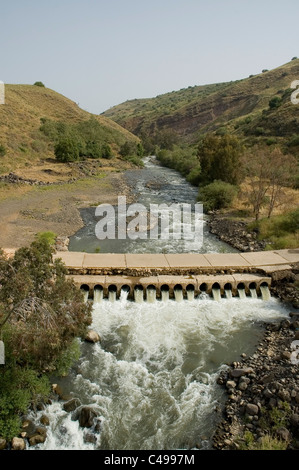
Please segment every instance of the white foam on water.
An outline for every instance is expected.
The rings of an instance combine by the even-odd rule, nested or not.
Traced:
[[[253,347],[260,329],[254,325],[258,322],[271,322],[287,315],[285,308],[275,298],[265,302],[260,299],[223,298],[219,303],[204,295],[200,298],[178,302],[174,300],[137,303],[127,300],[127,293],[122,293],[120,301],[114,302],[104,301],[94,305],[92,327],[101,335],[102,343],[93,345],[82,343],[82,355],[77,374],[71,384],[72,395],[80,398],[82,403],[95,407],[101,419],[101,428],[94,443],[86,442],[86,436],[90,430],[80,428],[77,421],[72,421],[71,414],[64,413],[61,403],[54,403],[41,413],[47,413],[51,422],[46,443],[39,445],[38,449],[124,449],[137,450],[190,448],[211,428],[213,420],[213,410],[219,401],[222,393],[216,383],[219,372],[226,362],[237,359],[241,353]],[[249,346],[250,337],[253,344]]]
[[[250,293],[251,297],[256,299],[258,297],[257,294],[256,290],[255,288],[251,288],[250,291]]]
[[[95,304],[100,303],[102,302],[103,298],[103,289],[94,289],[94,302]]]

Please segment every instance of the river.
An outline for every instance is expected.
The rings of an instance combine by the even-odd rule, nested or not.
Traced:
[[[192,239],[188,240],[187,237],[163,239],[159,238],[154,240],[150,238],[133,240],[128,237],[124,240],[114,239],[98,240],[95,231],[95,227],[99,219],[96,215],[95,207],[81,209],[81,216],[84,222],[84,227],[71,238],[69,247],[70,251],[79,251],[107,253],[189,253],[195,252],[200,253],[233,252],[237,251],[208,232],[207,217],[203,216],[202,226],[203,244],[195,244]],[[169,208],[172,203],[176,205],[189,204],[193,211],[198,192],[197,188],[190,184],[176,171],[160,166],[154,157],[145,157],[144,162],[144,168],[126,171],[125,176],[126,183],[130,188],[134,196],[134,201],[143,205],[148,212],[151,204],[166,204]]]
[[[81,358],[66,378],[53,378],[62,388],[66,394],[79,398],[82,404],[92,407],[99,417],[93,429],[81,428],[72,414],[64,411],[62,402],[56,400],[34,418],[38,419],[43,414],[47,414],[50,420],[46,442],[33,448],[44,450],[143,450],[211,449],[211,441],[225,398],[223,390],[216,382],[220,371],[233,361],[239,360],[242,353],[251,354],[262,336],[264,322],[276,321],[289,313],[277,299],[262,300],[259,296],[226,298],[216,301],[205,294],[191,300],[154,299],[152,303],[146,302],[139,303],[128,300],[126,292],[122,292],[121,298],[114,302],[104,299],[94,304],[92,328],[100,334],[102,342],[94,345],[80,340]],[[176,172],[159,166],[153,159],[147,158],[144,169],[127,171],[126,178],[134,190],[138,202],[194,203],[198,191],[191,186]],[[94,209],[83,210],[86,226],[71,239],[70,249],[74,251],[83,250],[93,253],[99,244],[101,252],[189,252],[191,247],[186,240],[130,240],[100,242],[95,236],[95,224]],[[204,220],[204,243],[198,252],[236,251],[209,234]]]

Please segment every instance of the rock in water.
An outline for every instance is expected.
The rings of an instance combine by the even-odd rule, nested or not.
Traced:
[[[85,339],[87,342],[96,343],[101,341],[101,339],[97,332],[90,330],[87,334]]]

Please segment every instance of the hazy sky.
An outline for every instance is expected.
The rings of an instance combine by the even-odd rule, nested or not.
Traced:
[[[0,0],[0,33],[1,45],[0,80],[6,83],[21,83],[32,84],[36,81],[42,81],[47,86],[77,102],[82,109],[98,114],[113,106],[129,99],[153,97],[160,94],[190,86],[239,79],[282,65],[299,55],[299,0],[293,0],[47,0]]]

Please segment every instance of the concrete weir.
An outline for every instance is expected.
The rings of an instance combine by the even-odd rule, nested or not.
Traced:
[[[266,299],[271,285],[273,275],[279,272],[291,270],[293,266],[299,262],[299,249],[261,252],[217,254],[93,254],[74,252],[58,252],[53,257],[62,259],[68,269],[68,275],[73,278],[77,285],[85,291],[86,298],[95,299],[109,298],[116,299],[120,297],[122,289],[127,292],[128,297],[140,301],[149,297],[149,291],[155,291],[155,298],[162,298],[191,299],[204,292],[218,300],[222,297],[237,296],[260,296]]]

